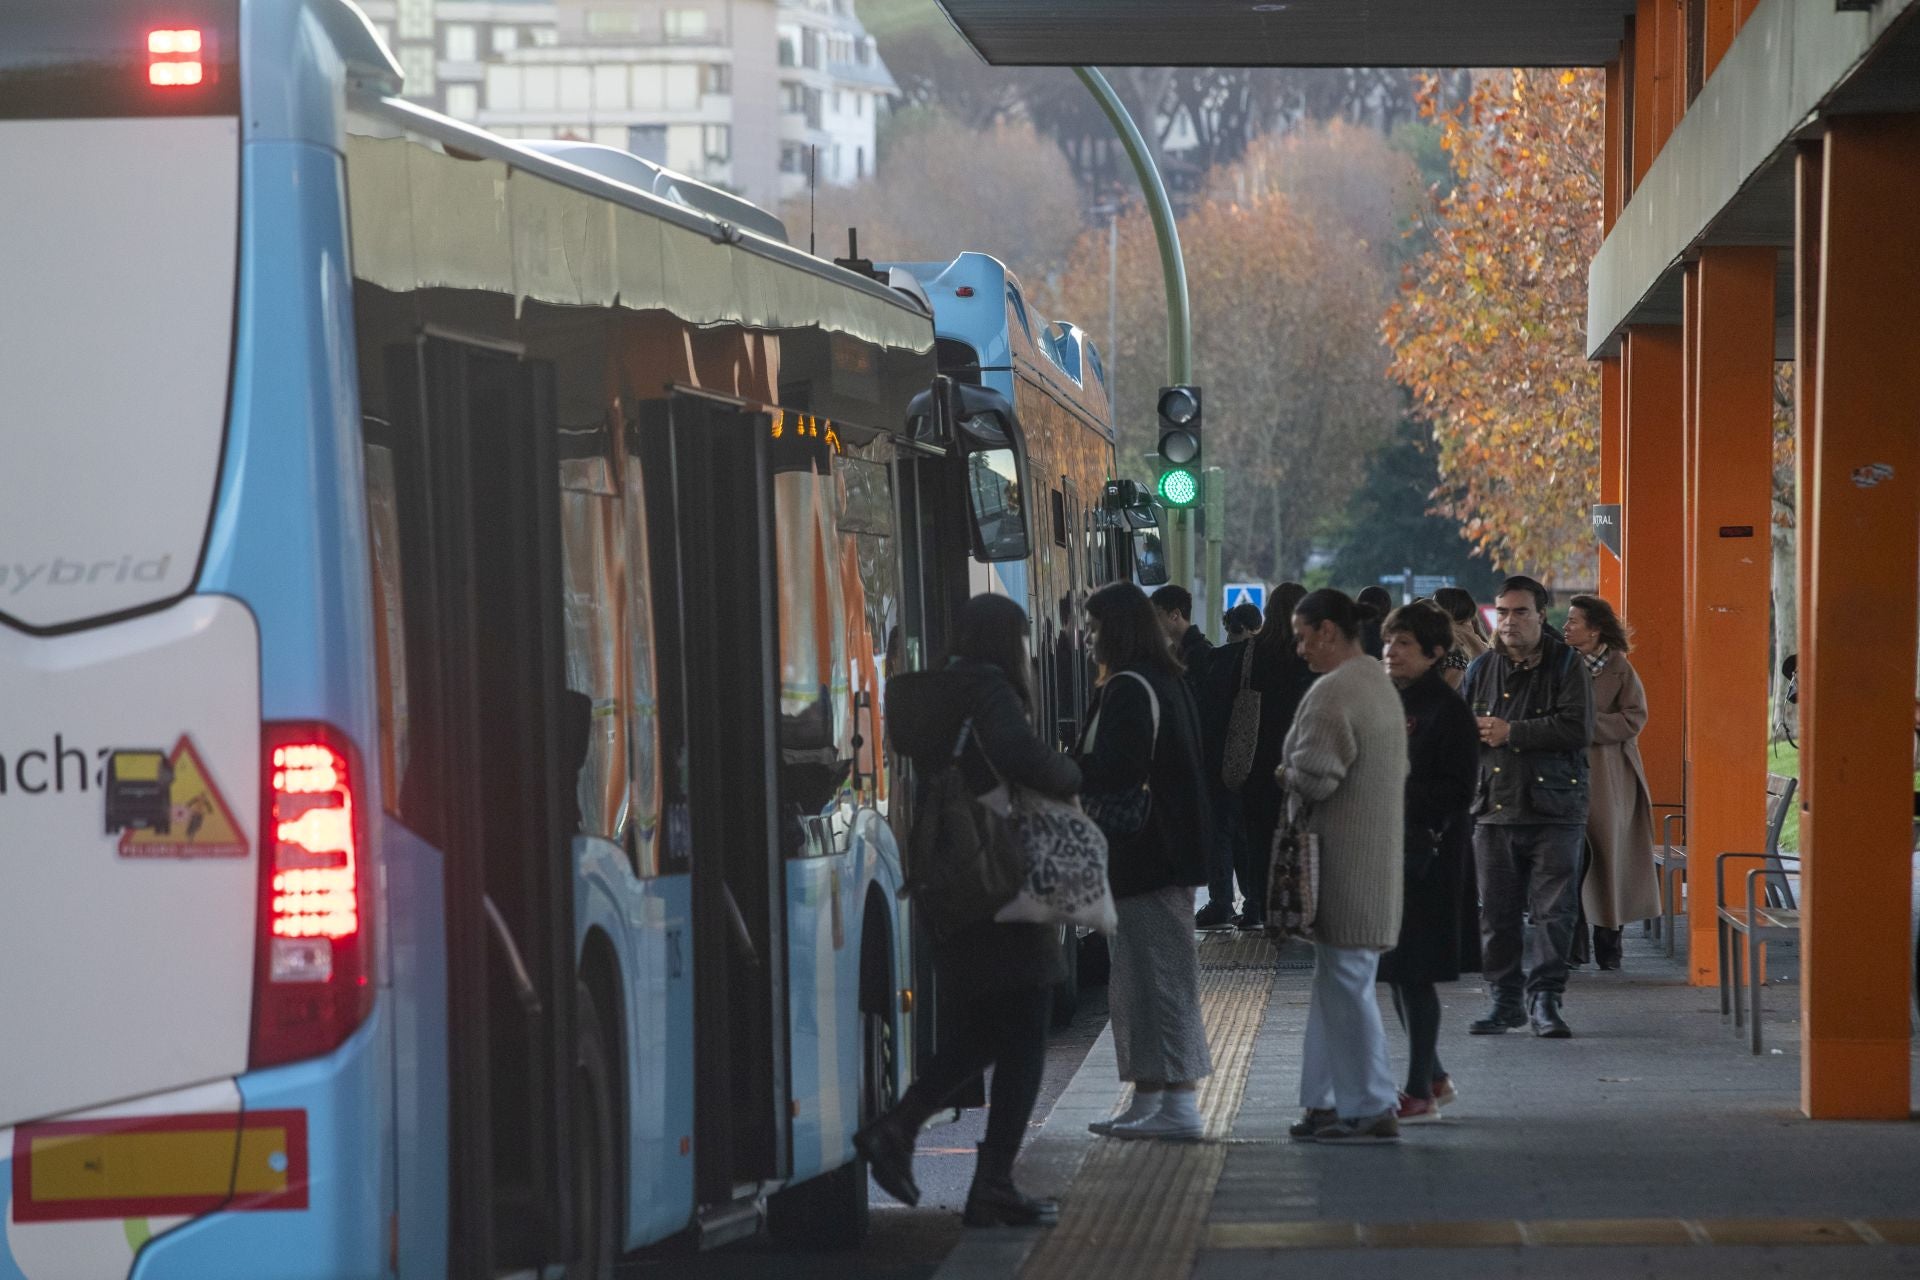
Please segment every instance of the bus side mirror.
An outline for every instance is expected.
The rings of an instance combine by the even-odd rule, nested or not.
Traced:
[[[1162,536],[1159,528],[1137,530],[1132,536],[1137,582],[1143,586],[1159,586],[1168,582],[1170,576]]]

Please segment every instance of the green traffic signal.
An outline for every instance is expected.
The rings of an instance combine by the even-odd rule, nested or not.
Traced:
[[[1184,508],[1192,506],[1200,496],[1200,486],[1197,474],[1192,470],[1180,467],[1168,468],[1161,474],[1157,486],[1157,493],[1169,507]]]

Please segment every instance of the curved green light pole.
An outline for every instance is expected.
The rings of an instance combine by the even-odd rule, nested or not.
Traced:
[[[1075,73],[1087,87],[1117,132],[1141,184],[1161,255],[1168,312],[1168,384],[1191,384],[1191,324],[1186,272],[1172,207],[1159,171],[1133,119],[1102,72],[1092,67],[1075,67]]]
[[[1136,172],[1156,234],[1162,265],[1168,315],[1168,385],[1192,384],[1192,354],[1191,316],[1185,265],[1171,203],[1157,167],[1135,122],[1102,72],[1093,67],[1075,67],[1075,72],[1105,113],[1119,137]],[[1179,579],[1191,587],[1198,585],[1195,573],[1197,554],[1193,508],[1172,513],[1178,545],[1171,558],[1180,566]],[[1210,580],[1219,581],[1220,533],[1217,520],[1209,529],[1206,561]],[[1197,621],[1205,632],[1213,629],[1213,602],[1210,597],[1198,600]]]

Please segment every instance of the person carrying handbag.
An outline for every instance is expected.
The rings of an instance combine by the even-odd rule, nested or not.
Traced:
[[[912,1175],[913,1145],[922,1127],[959,1090],[990,1065],[993,1069],[986,1139],[981,1143],[963,1220],[969,1226],[1050,1224],[1057,1219],[1057,1204],[1027,1197],[1012,1182],[1012,1172],[1037,1096],[1044,1064],[1052,988],[1066,977],[1055,925],[1027,923],[1001,924],[984,915],[973,923],[952,925],[935,942],[934,955],[943,1019],[941,1042],[927,1067],[892,1109],[855,1134],[854,1143],[883,1189],[907,1205],[917,1204],[920,1193]],[[952,655],[943,669],[894,677],[886,688],[886,720],[896,748],[914,763],[917,801],[925,801],[932,782],[956,763],[973,795],[982,797],[1005,783],[1064,800],[1080,791],[1080,770],[1071,759],[1047,746],[1032,727],[1026,614],[1005,597],[982,595],[969,600],[956,614]],[[939,912],[921,903],[923,918]]]
[[[1095,1133],[1122,1138],[1199,1139],[1204,1127],[1197,1107],[1196,1084],[1213,1070],[1200,1010],[1198,960],[1193,925],[1195,887],[1205,881],[1209,826],[1196,711],[1178,663],[1146,595],[1134,584],[1117,582],[1096,592],[1087,602],[1094,656],[1106,674],[1078,752],[1084,780],[1083,804],[1108,835],[1109,872],[1119,923],[1111,942],[1109,1005],[1120,1079],[1136,1086],[1130,1106],[1113,1118],[1090,1126]]]

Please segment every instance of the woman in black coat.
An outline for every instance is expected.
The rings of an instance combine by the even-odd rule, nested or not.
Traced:
[[[1136,1085],[1132,1103],[1123,1113],[1092,1126],[1095,1132],[1123,1138],[1199,1139],[1203,1128],[1196,1100],[1197,1082],[1212,1071],[1200,1010],[1198,961],[1194,933],[1195,886],[1205,882],[1210,825],[1197,715],[1189,688],[1146,594],[1131,583],[1115,583],[1096,592],[1087,603],[1094,653],[1105,675],[1079,753],[1088,808],[1100,820],[1100,802],[1138,796],[1144,783],[1151,800],[1141,829],[1122,834],[1103,821],[1109,840],[1109,876],[1119,923],[1110,942],[1109,1008],[1120,1080]]]
[[[1383,624],[1383,664],[1400,691],[1407,718],[1410,771],[1406,786],[1404,912],[1397,946],[1380,960],[1378,980],[1392,984],[1409,1034],[1410,1061],[1399,1113],[1402,1123],[1439,1118],[1439,1104],[1452,1098],[1454,1089],[1436,1053],[1441,1009],[1435,983],[1453,981],[1479,967],[1479,924],[1469,811],[1477,780],[1479,736],[1470,708],[1444,680],[1444,661],[1453,644],[1452,619],[1430,604],[1418,603],[1393,610]]]
[[[989,1116],[963,1218],[968,1226],[1031,1225],[1057,1219],[1057,1204],[1025,1197],[1012,1183],[1012,1170],[1034,1106],[1043,1070],[1053,987],[1066,977],[1055,926],[987,920],[963,929],[936,944],[934,956],[942,1002],[942,1038],[931,1062],[896,1105],[853,1138],[883,1189],[910,1206],[920,1197],[911,1172],[915,1140],[925,1122],[986,1067],[993,1066]],[[911,759],[921,789],[952,762],[959,742],[959,764],[973,794],[982,795],[1004,782],[1058,798],[1071,798],[1080,790],[1080,770],[1070,758],[1047,747],[1032,727],[1026,643],[1030,625],[1022,609],[1004,597],[982,595],[969,600],[957,613],[953,655],[943,669],[899,676],[886,686],[886,721],[896,749]]]
[[[1283,812],[1283,795],[1275,775],[1297,708],[1316,677],[1297,652],[1291,621],[1293,610],[1307,594],[1305,586],[1288,581],[1275,587],[1269,598],[1264,624],[1252,642],[1256,648],[1249,686],[1261,694],[1259,730],[1249,775],[1240,793],[1246,836],[1236,870],[1245,902],[1239,926],[1253,931],[1264,928],[1272,846]]]

